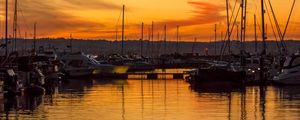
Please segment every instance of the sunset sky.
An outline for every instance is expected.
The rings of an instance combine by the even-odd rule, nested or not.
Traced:
[[[172,40],[176,40],[176,26],[180,25],[180,35],[183,41],[190,41],[197,37],[199,41],[208,41],[214,38],[214,24],[218,24],[218,36],[221,36],[222,30],[225,34],[226,28],[226,4],[225,0],[19,0],[18,20],[19,24],[19,36],[24,37],[25,32],[29,33],[27,37],[32,37],[33,23],[37,21],[38,31],[38,37],[69,37],[72,33],[74,38],[91,39],[102,39],[115,40],[116,30],[121,30],[121,15],[122,5],[125,4],[126,8],[125,17],[126,29],[125,27],[126,39],[140,39],[141,23],[145,22],[145,34],[148,34],[148,30],[152,21],[154,22],[154,28],[155,40],[159,39],[157,34],[160,33],[162,38],[163,28],[164,24],[166,24],[168,29],[168,39]],[[293,0],[271,0],[276,14],[282,30],[286,23]],[[249,40],[253,39],[253,17],[256,13],[258,17],[258,22],[260,25],[260,0],[250,0],[248,5],[248,21],[247,25],[248,29],[247,35]],[[287,39],[298,39],[300,36],[296,33],[300,32],[299,26],[300,12],[300,3],[296,2],[295,8],[287,34]],[[1,0],[0,12],[1,30],[0,35],[3,36],[4,32],[4,11],[5,7],[4,0]],[[266,15],[266,19],[268,26],[268,31],[269,39],[273,38],[273,35],[267,14]],[[13,13],[13,1],[10,4],[10,25],[12,25]],[[236,0],[230,0],[230,5],[233,9]],[[9,33],[12,34],[12,27],[10,27]],[[119,32],[119,40],[121,37],[121,32]],[[233,39],[236,38],[234,34]]]

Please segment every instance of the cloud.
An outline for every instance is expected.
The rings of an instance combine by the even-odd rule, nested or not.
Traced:
[[[81,8],[90,9],[97,9],[112,10],[120,10],[121,6],[122,5],[118,5],[106,2],[102,0],[89,0],[88,2],[84,0],[63,0],[66,2],[74,8],[79,8],[83,9]]]
[[[222,15],[221,12],[223,12],[226,8],[222,5],[213,4],[209,2],[189,2],[187,3],[194,7],[194,10],[191,12],[194,13],[193,17],[183,20],[173,20],[161,21],[160,24],[165,24],[172,28],[176,27],[177,25],[182,26],[189,26],[205,24],[214,23],[220,21],[221,21],[227,16]]]
[[[87,10],[120,10],[121,6],[116,5],[112,3],[107,2],[103,0],[90,0],[86,1],[82,0],[23,0],[18,3],[19,9],[18,14],[20,30],[24,32],[31,32],[34,22],[37,22],[38,26],[38,32],[40,36],[48,36],[46,35],[52,36],[59,33],[67,32],[74,33],[78,33],[81,31],[99,31],[101,27],[103,30],[106,26],[105,24],[98,21],[93,20],[89,20],[76,16],[72,15],[64,11],[69,10],[78,10],[82,11]],[[9,3],[9,9],[10,29],[12,24],[13,14],[13,4],[14,4],[11,0]],[[0,1],[1,4],[0,9],[0,20],[3,20],[4,12],[4,7],[5,1]]]

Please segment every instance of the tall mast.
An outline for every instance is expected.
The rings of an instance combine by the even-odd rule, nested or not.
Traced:
[[[243,43],[244,49],[245,50],[246,37],[246,33],[247,21],[247,0],[244,0],[244,17],[243,15],[244,20],[243,23],[244,21],[243,26],[244,24],[243,29],[243,41],[244,45]]]
[[[257,21],[256,23],[257,19],[256,21],[256,15],[254,15],[254,33],[255,37],[254,35],[255,39],[255,52],[256,54],[258,50],[257,45]]]
[[[25,39],[25,51],[27,51],[27,32],[25,32],[24,41]]]
[[[261,23],[262,27],[262,37],[263,45],[262,47],[263,49],[261,53],[260,66],[260,70],[261,68],[260,73],[260,77],[261,81],[265,80],[264,71],[264,57],[266,54],[266,41],[265,26],[265,15],[264,17],[265,13],[264,4],[264,0],[261,0],[261,9],[262,21],[262,25]]]
[[[241,60],[241,64],[243,67],[245,63],[244,62],[244,57],[245,47],[246,29],[246,21],[247,5],[247,0],[242,0],[241,7],[242,11],[241,12],[241,24],[240,37],[240,41],[241,45],[240,43],[241,51],[240,49]]]
[[[215,46],[214,44],[215,50],[215,55],[217,55],[217,24],[215,24],[215,30],[214,28],[215,36]]]
[[[122,14],[123,12],[122,17],[122,42],[121,55],[124,55],[124,27],[125,29],[124,24],[125,19],[124,21],[125,17],[125,5],[123,5],[123,9]]]
[[[70,36],[70,50],[72,54],[73,50],[73,46],[71,45],[73,45],[72,41],[73,43],[73,37],[71,33]]]
[[[231,35],[230,31],[230,27],[229,14],[229,4],[228,0],[226,0],[226,4],[227,18],[227,30],[228,40],[227,38],[229,45],[229,50],[228,48],[229,52],[230,55],[231,52],[231,45],[230,41],[231,43],[230,39]]]
[[[266,53],[266,40],[265,25],[265,18],[264,14],[265,14],[264,4],[264,0],[261,0],[261,5],[262,3],[261,7],[262,19],[262,36],[263,46],[262,55],[265,55]]]
[[[194,41],[192,45],[192,51],[193,55],[195,50],[193,49],[195,49],[195,45],[197,41],[197,38],[195,36]]]
[[[243,44],[244,41],[243,40],[244,36],[243,38],[244,34],[243,32],[244,30],[244,19],[245,21],[244,16],[244,10],[245,12],[244,6],[244,2],[245,0],[240,1],[242,2],[241,5],[241,10],[242,8],[241,15],[241,29],[240,33],[241,31],[240,36],[241,50],[241,54],[243,54],[244,50],[244,42]]]
[[[17,18],[17,13],[18,7],[17,9],[18,4],[17,6],[18,2],[18,0],[15,0],[15,2],[14,6],[15,4],[14,9],[14,15],[13,30],[14,43],[14,47],[13,47],[16,52],[17,49],[17,25],[18,27]]]
[[[34,44],[33,47],[35,53],[36,50],[36,27],[37,23],[35,21],[34,26]]]
[[[141,31],[141,41],[140,42],[141,46],[140,50],[141,48],[140,52],[142,53],[140,53],[142,57],[143,55],[143,46],[144,32],[144,23],[142,21],[142,25],[141,28],[142,26]]]
[[[154,44],[153,46],[154,42],[154,23],[152,20],[151,31],[151,56],[153,59]]]
[[[6,5],[5,10],[5,43],[6,47],[5,54],[7,58],[8,56],[8,0],[6,0],[5,7]]]
[[[179,51],[179,26],[177,25],[176,39],[177,37],[176,45],[176,52],[178,55]]]
[[[165,24],[164,29],[164,54],[168,53],[167,52],[166,49],[167,51],[167,26]]]

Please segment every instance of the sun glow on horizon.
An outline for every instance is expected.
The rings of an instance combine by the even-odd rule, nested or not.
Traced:
[[[24,36],[24,32],[31,33],[34,21],[38,23],[38,37],[63,37],[68,38],[71,33],[75,38],[88,39],[99,39],[116,40],[116,35],[121,39],[122,3],[116,0],[109,1],[99,0],[91,0],[87,1],[77,0],[23,0],[18,3],[19,9],[18,13],[19,17],[18,21],[19,25],[20,36]],[[125,35],[127,40],[137,40],[141,38],[141,23],[145,22],[144,31],[144,39],[148,39],[151,28],[152,20],[154,23],[154,40],[161,40],[163,37],[163,26],[167,25],[168,40],[176,40],[176,25],[180,26],[180,37],[182,41],[192,41],[197,38],[201,41],[209,41],[214,39],[214,25],[218,24],[218,39],[224,39],[226,31],[226,4],[224,0],[217,0],[213,1],[209,0],[154,0],[150,1],[130,0],[123,1],[125,5]],[[284,29],[293,0],[273,0],[272,4],[282,31]],[[260,0],[249,1],[247,13],[247,40],[252,40],[254,35],[253,18],[254,14],[257,14],[258,24],[260,24]],[[299,19],[298,15],[300,10],[299,3],[296,4],[287,33],[287,39],[299,39]],[[269,39],[274,39],[274,37],[268,14],[270,14],[270,8],[268,5],[265,16],[267,24]],[[10,28],[9,32],[12,34],[13,6],[13,2],[10,2],[9,20]],[[1,28],[4,23],[4,1],[1,1],[0,13]],[[240,3],[235,3],[236,0],[230,0],[230,13],[235,5],[234,16]],[[0,29],[1,35],[4,33],[4,29]],[[236,34],[236,29],[235,27],[232,34]],[[234,35],[231,39],[237,39]],[[240,17],[236,23],[238,25]],[[258,36],[260,31],[258,28]]]

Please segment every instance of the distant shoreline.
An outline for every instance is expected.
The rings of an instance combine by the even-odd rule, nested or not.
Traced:
[[[107,54],[116,53],[120,52],[121,46],[121,41],[94,40],[72,39],[73,49],[74,52],[79,51],[95,54]],[[215,54],[215,44],[217,49],[217,54],[219,54],[221,50],[223,43],[219,41],[216,44],[213,42],[179,42],[177,47],[177,42],[173,41],[168,41],[167,44],[166,53],[174,53],[175,51],[179,51],[179,53],[192,53],[192,48],[194,45],[194,53],[205,54],[204,49],[208,48],[210,56]],[[143,55],[150,56],[162,54],[164,46],[164,41],[158,41],[150,42],[149,40],[145,40],[142,42],[139,40],[127,40],[123,43],[125,44],[125,49],[124,47],[126,53],[130,53],[141,54],[141,43],[143,43]],[[37,40],[37,46],[52,47],[62,50],[66,50],[70,49],[66,46],[69,46],[71,42],[70,39],[59,38],[55,39],[49,38],[41,38]],[[17,46],[18,50],[32,49],[33,43],[33,39],[17,39]],[[290,53],[293,53],[300,49],[300,40],[289,40],[285,41],[287,48]],[[267,51],[273,53],[279,51],[278,44],[274,41],[267,41]],[[231,48],[233,53],[239,53],[240,49],[240,42],[233,40],[231,43]],[[255,41],[247,41],[245,45],[247,50],[248,51],[253,53],[255,50]],[[257,44],[258,48],[259,52],[262,45],[260,40]],[[4,39],[2,39],[2,44],[4,43]],[[8,46],[10,47],[13,45],[11,44]],[[3,48],[1,51],[3,52]]]

